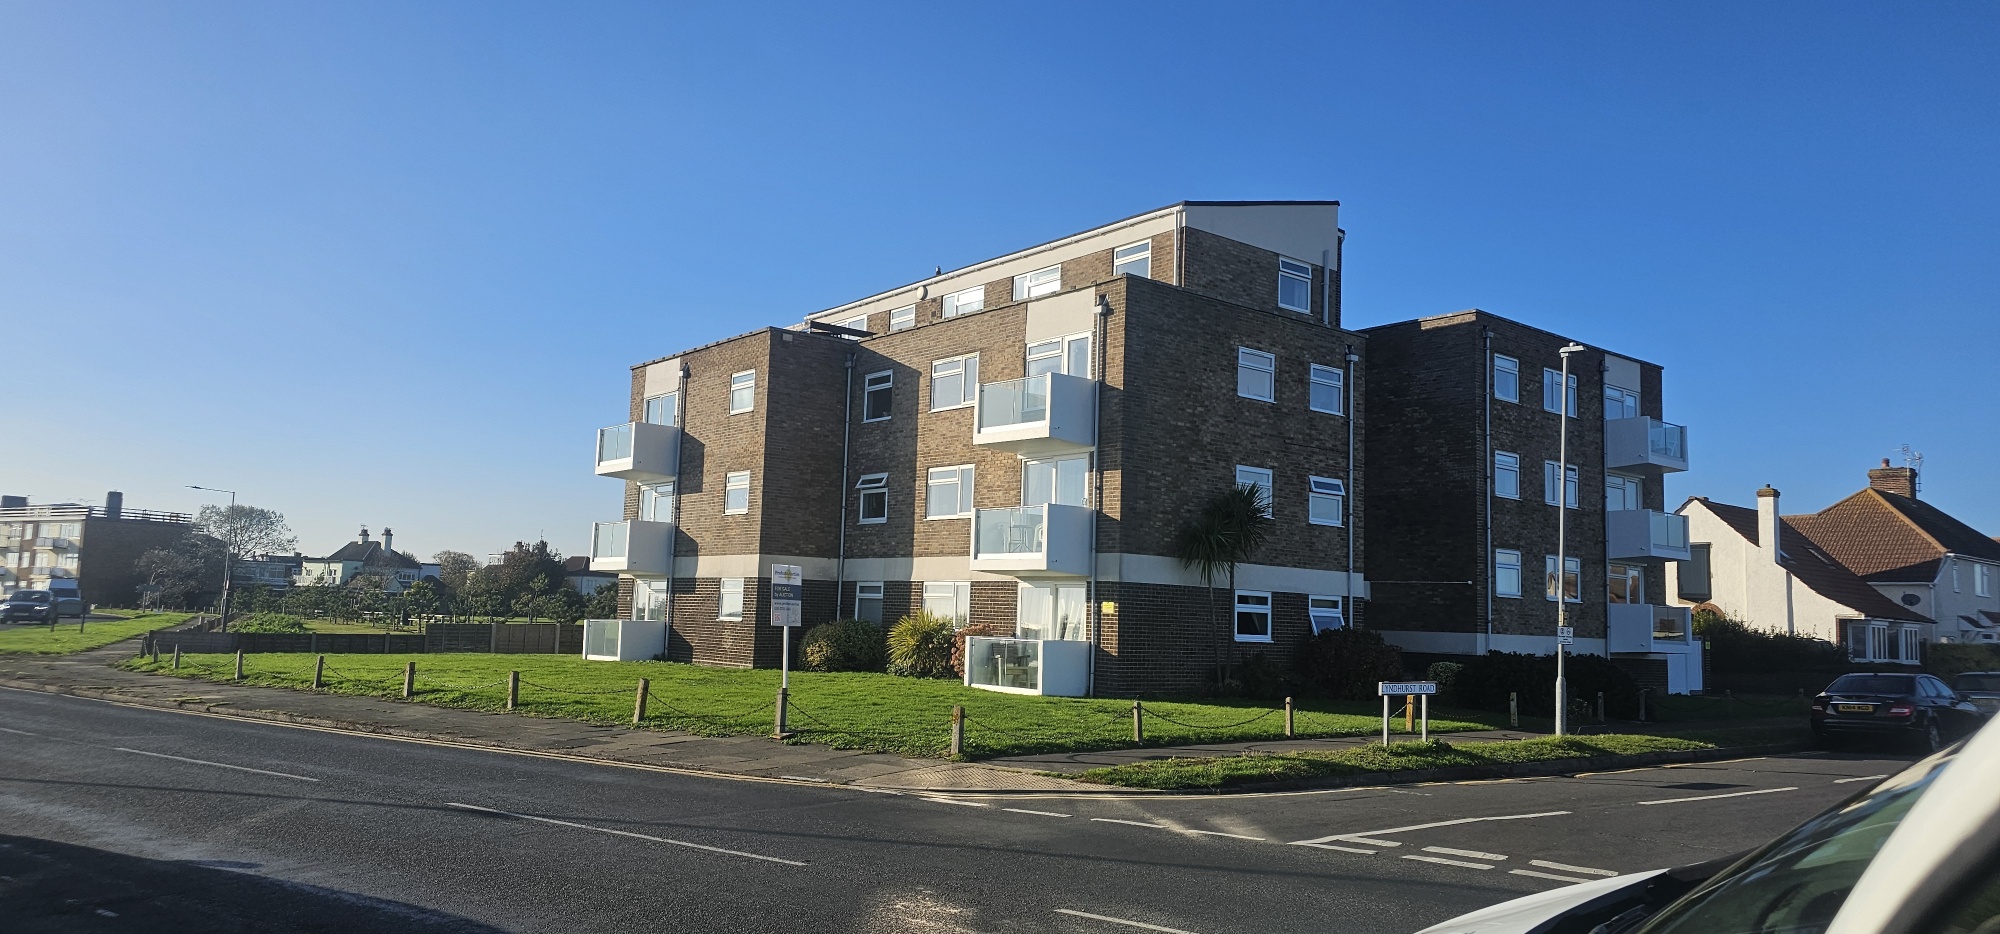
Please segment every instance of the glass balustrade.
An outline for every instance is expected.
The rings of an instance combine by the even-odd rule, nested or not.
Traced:
[[[1654,547],[1675,550],[1687,550],[1687,517],[1675,514],[1655,512],[1651,514],[1651,536]]]
[[[975,518],[976,528],[977,556],[1038,554],[1044,551],[1046,540],[1046,510],[1042,506],[978,509]]]
[[[1655,453],[1668,458],[1685,459],[1685,426],[1649,419],[1648,436],[1650,449]]]
[[[1041,642],[1032,640],[987,638],[968,638],[967,653],[967,684],[977,687],[995,687],[1033,692],[1041,689]]]
[[[978,430],[988,430],[1016,425],[1047,421],[1051,383],[1048,373],[1027,378],[980,384],[978,398]]]
[[[625,522],[595,523],[592,547],[592,558],[624,558],[627,554],[629,524]]]
[[[633,425],[629,423],[601,429],[598,434],[598,463],[602,464],[608,461],[630,458],[633,452]]]

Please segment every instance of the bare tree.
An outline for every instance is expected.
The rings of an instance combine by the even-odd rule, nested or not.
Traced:
[[[260,556],[289,554],[297,547],[297,540],[280,512],[244,504],[226,506],[203,505],[195,518],[194,530],[221,540],[231,553],[238,556]]]

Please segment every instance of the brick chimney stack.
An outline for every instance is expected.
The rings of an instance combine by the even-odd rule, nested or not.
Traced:
[[[1869,487],[1880,492],[1898,495],[1913,499],[1917,499],[1917,470],[1913,467],[1892,467],[1889,459],[1883,458],[1880,467],[1868,471]]]
[[[385,527],[382,533],[382,547],[385,554],[393,552],[393,532],[391,528]]]
[[[370,541],[370,534],[368,530],[365,526],[361,526],[359,534],[359,543],[365,544]]]
[[[1781,525],[1779,509],[1780,491],[1767,485],[1756,491],[1758,517],[1759,549],[1768,560],[1775,564],[1781,562]]]

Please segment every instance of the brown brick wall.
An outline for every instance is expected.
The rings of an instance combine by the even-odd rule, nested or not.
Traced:
[[[1187,287],[1192,291],[1274,313],[1320,323],[1325,312],[1325,269],[1320,263],[1321,257],[1295,256],[1286,258],[1312,265],[1311,314],[1281,309],[1278,305],[1279,254],[1199,229],[1188,228],[1184,271]]]
[[[138,559],[147,551],[170,546],[188,532],[189,526],[176,523],[91,517],[86,519],[78,543],[77,581],[80,599],[88,605],[111,606],[136,606],[139,600],[138,587],[146,581],[137,568]]]

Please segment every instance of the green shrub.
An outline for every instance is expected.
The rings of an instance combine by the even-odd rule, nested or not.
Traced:
[[[1765,631],[1707,609],[1693,613],[1694,633],[1705,641],[1711,670],[1719,673],[1842,672],[1852,667],[1846,651],[1836,644],[1815,637]]]
[[[232,620],[227,628],[234,632],[249,633],[305,634],[310,631],[304,622],[296,616],[272,612],[261,612]]]
[[[1555,656],[1494,652],[1467,660],[1454,679],[1454,703],[1482,710],[1507,711],[1510,694],[1518,695],[1520,712],[1531,716],[1552,717],[1554,712]],[[1608,717],[1627,719],[1637,718],[1639,689],[1632,677],[1604,656],[1583,654],[1566,656],[1565,671],[1570,699],[1594,706],[1598,692],[1604,693]]]
[[[1377,697],[1377,682],[1403,678],[1403,665],[1400,650],[1386,643],[1377,632],[1344,628],[1322,632],[1306,638],[1295,656],[1295,666],[1299,677],[1306,687],[1337,698],[1360,699]]]
[[[2000,646],[1985,644],[1953,644],[1925,643],[1924,670],[1948,681],[1963,672],[2000,670]]]
[[[886,661],[885,635],[880,627],[862,620],[850,619],[830,622],[813,627],[805,633],[801,646],[801,661],[803,670],[831,672],[883,672]]]
[[[890,630],[887,639],[888,673],[910,677],[944,678],[953,676],[952,658],[957,640],[954,621],[925,611],[901,618]]]
[[[1461,663],[1444,661],[1431,664],[1427,671],[1427,680],[1437,683],[1439,699],[1446,702],[1455,702],[1454,690],[1458,678],[1465,666]]]

